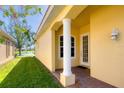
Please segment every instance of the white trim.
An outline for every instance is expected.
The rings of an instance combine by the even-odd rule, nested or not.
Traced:
[[[48,18],[54,7],[54,5],[49,5],[45,13],[45,15],[44,15],[42,20],[40,24],[36,33],[35,39],[37,39],[40,32],[43,27],[43,26]]]
[[[1,34],[5,37],[13,42],[17,42],[16,41],[12,36],[1,30],[0,29],[0,34]]]
[[[61,59],[62,61],[63,57],[60,57],[60,36],[63,36],[63,34],[60,34],[58,37],[58,49],[59,57],[58,55],[59,59]],[[75,59],[76,57],[76,37],[73,35],[70,36],[73,37],[74,37],[74,42],[75,40],[74,45],[74,50],[75,48],[74,53],[75,51],[74,56],[75,57],[71,57],[71,59]],[[64,44],[64,43],[63,42],[63,44]],[[63,54],[63,56],[64,56],[64,55]]]
[[[80,64],[81,66],[90,67],[90,60],[89,56],[90,52],[90,46],[89,48],[90,44],[89,32],[86,33],[81,35],[80,36]],[[83,54],[82,51],[83,53],[82,45],[83,47],[82,40],[83,35],[84,36],[88,36],[88,63],[83,62],[82,59]]]

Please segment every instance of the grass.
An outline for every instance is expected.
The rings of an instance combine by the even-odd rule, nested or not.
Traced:
[[[24,56],[22,57],[27,56],[34,56],[34,51],[32,50],[23,50],[25,51],[21,51],[21,56]],[[19,51],[17,51],[15,52],[18,57],[19,55]]]
[[[34,57],[17,57],[17,58],[0,67],[0,87],[3,88],[57,88],[62,87],[61,85],[53,76],[46,68],[42,63],[41,65],[41,62]]]
[[[5,64],[0,66],[0,83],[4,80],[7,75],[8,75],[18,62],[21,58],[17,57],[17,58]]]

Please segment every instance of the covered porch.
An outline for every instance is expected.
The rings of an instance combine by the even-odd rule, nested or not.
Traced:
[[[99,7],[91,7],[93,6],[85,8],[82,12],[81,12],[74,18],[72,18],[68,16],[64,18],[60,21],[55,23],[52,29],[54,29],[55,33],[54,34],[55,39],[54,37],[55,43],[54,41],[55,55],[55,70],[54,74],[57,79],[61,82],[64,87],[88,87],[90,88],[95,87],[115,87],[106,83],[91,77],[90,70],[92,70],[91,67],[90,61],[91,55],[90,50],[91,46],[90,39],[90,17],[91,12],[98,8]]]
[[[73,67],[72,70],[73,74],[74,73],[76,77],[75,80],[76,81],[75,84],[68,86],[68,88],[115,88],[115,87],[102,81],[101,81],[90,76],[90,69],[88,69],[84,67],[79,66],[77,67]],[[60,73],[62,73],[62,69],[57,69],[53,74],[59,81],[60,79]]]
[[[81,80],[77,80],[77,76],[80,74],[77,75],[76,73],[78,72],[77,70],[73,70],[74,68],[71,71],[71,67],[84,66],[82,67],[90,68],[90,15],[88,12],[90,11],[89,8],[83,9],[85,10],[81,12],[74,18],[68,16],[57,22],[53,25],[52,30],[52,31],[56,31],[53,33],[55,38],[53,39],[55,40],[53,46],[55,49],[55,64],[54,62],[55,71],[54,75],[59,79],[63,86],[67,87],[68,86],[78,83],[82,82],[82,79]],[[88,75],[90,76],[89,70],[87,70]],[[77,8],[81,9],[83,8],[81,7],[75,7]],[[77,87],[81,87],[83,85],[80,85]],[[82,77],[80,77],[78,78],[83,78],[84,74]],[[74,13],[72,12],[72,10],[70,14]],[[57,70],[60,69],[62,70]],[[80,70],[79,68],[78,70]]]

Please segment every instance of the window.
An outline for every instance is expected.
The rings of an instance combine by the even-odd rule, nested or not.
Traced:
[[[15,46],[13,42],[12,44],[12,54],[14,57],[15,53]]]
[[[8,41],[6,41],[6,57],[8,58],[10,55],[10,42]]]
[[[71,57],[74,57],[75,55],[75,41],[74,37],[71,36]],[[64,56],[63,51],[64,53],[63,44],[63,36],[60,36],[60,46],[59,44],[60,48],[60,57],[62,58]]]
[[[83,62],[88,62],[88,36],[84,36],[83,39]]]
[[[63,51],[64,53],[63,48],[63,36],[60,36],[60,57],[63,57]]]

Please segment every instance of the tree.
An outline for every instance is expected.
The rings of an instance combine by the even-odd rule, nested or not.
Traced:
[[[0,36],[0,44],[2,44],[6,41],[5,40],[4,38]]]
[[[26,40],[24,45],[26,45],[24,46],[31,50],[32,49],[33,49],[35,42],[35,35],[36,33],[35,32],[31,32],[30,35],[30,42],[27,41],[29,40]]]
[[[2,44],[6,41],[5,40],[1,35],[0,37],[0,44]],[[4,22],[0,20],[0,27],[3,26]]]
[[[19,55],[21,55],[21,50],[26,41],[30,41],[30,43],[32,39],[33,40],[31,36],[31,28],[28,24],[26,18],[27,16],[31,16],[35,15],[39,13],[42,14],[42,9],[40,7],[36,6],[0,6],[0,12],[2,13],[4,17],[8,18],[9,22],[8,26],[6,23],[1,20],[0,21],[0,25],[2,29],[3,27],[6,31],[8,33],[13,36],[13,39],[14,37],[16,41],[16,45],[19,50]]]

